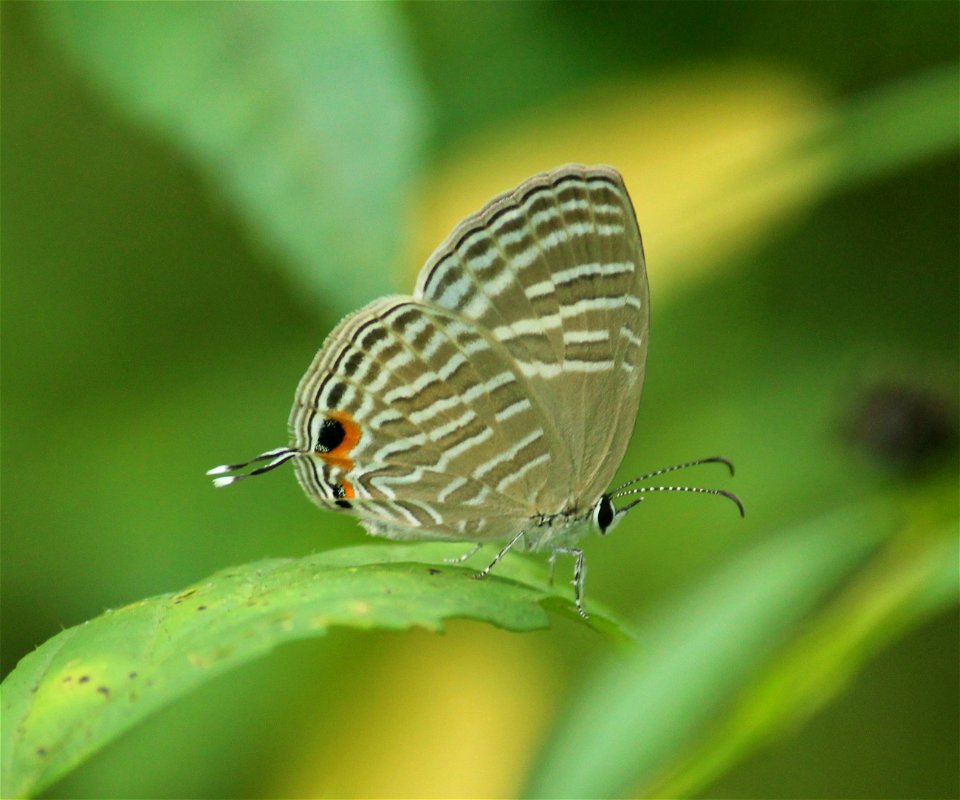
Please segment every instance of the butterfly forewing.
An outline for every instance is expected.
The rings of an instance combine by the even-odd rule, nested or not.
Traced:
[[[463,221],[429,259],[418,279],[414,295],[472,319],[509,351],[522,375],[529,398],[555,434],[548,474],[550,513],[592,504],[607,486],[626,449],[637,412],[645,362],[648,319],[648,291],[642,243],[630,200],[619,174],[610,168],[570,166],[536,176],[492,201],[479,212]]]

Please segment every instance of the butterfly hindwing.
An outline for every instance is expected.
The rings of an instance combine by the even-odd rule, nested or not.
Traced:
[[[524,382],[508,352],[477,325],[446,310],[408,297],[389,297],[378,300],[343,321],[330,336],[300,384],[289,424],[296,448],[311,453],[294,459],[298,477],[309,495],[321,505],[354,511],[381,535],[399,526],[442,538],[496,538],[504,536],[503,528],[515,529],[537,511],[539,499],[550,482],[548,469],[553,435],[542,425],[543,413],[530,402]]]

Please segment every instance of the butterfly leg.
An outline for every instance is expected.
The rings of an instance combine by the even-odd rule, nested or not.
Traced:
[[[500,551],[489,565],[485,569],[473,576],[476,579],[483,579],[489,574],[492,569],[503,557],[519,540],[524,534],[526,530],[521,530],[518,534],[511,539]]]
[[[474,555],[482,548],[482,544],[477,544],[467,552],[459,556],[443,559],[446,564],[459,564],[464,562]]]
[[[589,619],[588,615],[585,610],[583,603],[584,586],[585,578],[585,568],[584,555],[582,550],[575,548],[557,548],[552,553],[551,560],[557,554],[564,554],[574,556],[576,560],[574,570],[573,584],[575,592],[575,599],[577,608],[580,615],[583,619]]]

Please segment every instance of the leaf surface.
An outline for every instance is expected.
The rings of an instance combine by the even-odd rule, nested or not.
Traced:
[[[426,127],[426,102],[398,11],[388,4],[163,4],[56,4],[39,9],[50,31],[123,112],[163,134],[198,166],[213,190],[238,210],[255,238],[280,255],[279,264],[311,298],[344,313],[393,288],[390,278],[391,257],[400,249],[408,182],[415,172]]]
[[[507,559],[502,570],[483,581],[472,580],[475,568],[443,564],[443,558],[462,554],[463,544],[363,545],[297,559],[266,560],[224,570],[182,591],[136,602],[59,633],[23,659],[2,684],[3,797],[21,797],[38,792],[146,715],[228,669],[248,661],[288,641],[321,635],[333,625],[364,629],[404,629],[417,626],[440,632],[447,618],[470,618],[513,631],[530,631],[549,627],[548,607],[577,619],[569,587],[551,589],[533,576],[535,568],[519,559]],[[593,602],[591,622],[610,631],[621,628]],[[506,575],[525,575],[520,581]]]

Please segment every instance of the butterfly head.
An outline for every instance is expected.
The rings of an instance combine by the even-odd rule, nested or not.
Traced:
[[[611,496],[608,494],[603,494],[593,508],[592,519],[593,525],[597,533],[601,535],[605,535],[613,529],[625,515],[625,511],[618,512],[613,503]]]

